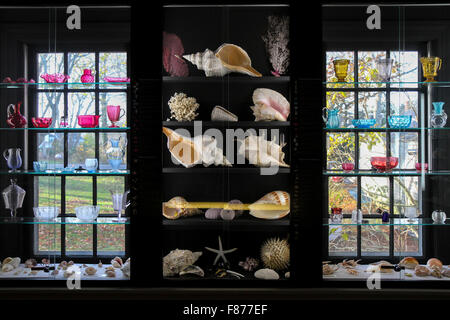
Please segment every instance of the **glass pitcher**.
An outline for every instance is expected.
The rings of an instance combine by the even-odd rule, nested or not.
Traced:
[[[127,143],[127,139],[121,136],[119,138],[115,138],[109,137],[108,141],[110,145],[108,149],[107,147],[106,153],[106,157],[112,169],[112,171],[118,171],[125,155],[125,152]]]
[[[339,128],[340,124],[340,119],[338,113],[339,113],[339,109],[336,108],[332,109],[327,109],[325,106],[323,109],[323,113],[322,117],[325,123],[327,128]]]

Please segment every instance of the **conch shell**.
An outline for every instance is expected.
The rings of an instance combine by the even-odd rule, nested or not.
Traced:
[[[246,51],[237,45],[224,43],[214,52],[207,48],[204,52],[200,52],[193,54],[183,55],[183,58],[196,65],[199,70],[204,70],[206,77],[215,76],[223,76],[231,72],[236,72],[245,74],[256,77],[261,77],[262,75],[251,66],[251,60]]]
[[[290,211],[289,207],[290,205],[290,196],[288,192],[282,191],[272,191],[261,198],[255,202],[250,206],[250,214],[256,218],[274,220],[272,219],[280,219],[286,216]],[[267,204],[287,206],[287,209],[273,210],[252,209],[252,206],[257,205],[262,205]]]
[[[187,168],[189,168],[201,163],[206,167],[212,164],[219,165],[231,166],[231,164],[223,154],[223,151],[217,145],[216,139],[211,136],[205,135],[190,138],[183,136],[168,128],[163,127],[163,133],[168,137],[168,148],[171,153],[177,162]]]
[[[183,205],[188,203],[186,199],[182,197],[178,196],[171,199],[167,202],[165,202],[164,201],[162,210],[163,212],[163,216],[167,218],[172,220],[177,219],[181,217],[187,217],[202,213],[201,210],[193,208],[182,208]],[[169,205],[180,206],[180,208],[174,208],[169,206]]]
[[[272,121],[270,120],[286,121],[289,115],[290,111],[290,104],[288,100],[282,95],[276,91],[270,89],[264,88],[259,88],[253,91],[253,100],[254,106],[250,107],[253,111],[255,117],[255,121]]]
[[[270,141],[266,140],[264,136],[251,135],[242,140],[240,140],[241,144],[238,151],[239,153],[244,155],[249,161],[249,163],[255,165],[259,167],[271,167],[275,166],[282,167],[289,167],[289,165],[284,162],[284,157],[285,155],[282,149],[286,144],[286,143],[279,145],[274,141],[276,140]]]
[[[163,259],[163,277],[171,276],[175,276],[185,269],[189,266],[194,264],[202,254],[202,252],[193,252],[189,250],[184,250],[177,249],[173,250],[167,255]]]

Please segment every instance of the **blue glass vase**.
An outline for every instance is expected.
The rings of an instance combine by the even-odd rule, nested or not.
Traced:
[[[443,109],[444,103],[445,102],[433,102],[432,104],[434,109],[431,114],[431,123],[432,127],[436,127],[440,128],[445,126],[447,119],[447,115]]]
[[[123,161],[123,159],[125,155],[126,144],[127,144],[126,138],[119,137],[118,139],[113,138],[109,138],[110,147],[106,150],[106,156],[111,167],[113,171],[118,171]]]

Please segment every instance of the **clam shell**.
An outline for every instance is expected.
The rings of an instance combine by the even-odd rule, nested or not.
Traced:
[[[290,196],[288,192],[282,191],[273,191],[263,196],[261,199],[253,203],[258,205],[262,204],[266,204],[285,205],[290,206]],[[268,210],[252,209],[251,204],[249,213],[253,216],[257,218],[266,219],[279,219],[285,217],[290,211],[289,209],[277,210]]]
[[[259,279],[270,280],[278,280],[279,278],[279,276],[277,272],[271,269],[265,268],[264,269],[260,269],[255,272],[254,275],[255,277]]]
[[[226,109],[220,106],[215,106],[211,114],[211,120],[214,121],[238,121],[238,117]]]
[[[259,88],[253,91],[253,101],[254,105],[251,108],[255,117],[255,121],[272,121],[270,120],[286,121],[289,115],[290,111],[290,104],[288,100],[281,94],[276,91],[270,89],[264,88]]]
[[[183,206],[183,205],[188,203],[187,200],[182,197],[178,196],[171,199],[167,202],[165,202],[164,201],[162,210],[163,216],[167,218],[172,220],[177,219],[181,217],[187,217],[202,213],[202,211],[198,209],[186,208],[172,208],[167,205],[167,204]]]

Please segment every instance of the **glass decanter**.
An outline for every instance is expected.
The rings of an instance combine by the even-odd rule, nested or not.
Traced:
[[[434,109],[431,114],[431,123],[432,127],[444,127],[446,123],[447,119],[447,115],[443,109],[444,102],[433,102],[432,104]]]

